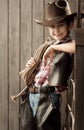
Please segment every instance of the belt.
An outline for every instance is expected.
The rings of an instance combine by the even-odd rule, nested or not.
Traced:
[[[46,87],[48,86],[44,87],[39,87],[41,88],[37,87],[33,86],[35,87],[30,87],[29,90],[30,93],[47,93],[47,94],[55,91],[55,87],[49,87],[51,86]]]
[[[62,92],[68,89],[69,88],[61,86],[57,88],[58,87],[53,86],[49,86],[39,87],[41,88],[34,86],[33,87],[29,87],[29,92],[32,93],[48,93],[46,94],[53,92],[58,92],[56,93]]]

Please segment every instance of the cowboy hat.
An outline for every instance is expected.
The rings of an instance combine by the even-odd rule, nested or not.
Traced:
[[[48,26],[54,25],[59,22],[66,19],[70,21],[74,21],[74,17],[76,17],[77,13],[71,13],[70,7],[68,1],[66,0],[57,0],[51,3],[50,1],[47,5],[45,14],[46,18],[42,21],[35,19],[34,20],[35,22],[41,25]]]

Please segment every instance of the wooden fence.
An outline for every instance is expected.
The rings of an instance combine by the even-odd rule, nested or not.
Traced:
[[[38,46],[44,42],[45,40],[45,36],[49,35],[48,34],[45,28],[42,27],[33,22],[33,19],[37,18],[38,19],[43,19],[44,17],[45,4],[49,1],[47,0],[4,0],[0,0],[0,91],[0,130],[20,130],[19,111],[20,113],[19,101],[18,99],[16,103],[11,102],[10,95],[14,95],[18,93],[25,85],[21,80],[19,76],[19,71],[23,69],[24,68],[27,61],[34,53]]]
[[[46,37],[48,36],[48,33],[45,27],[40,26],[33,22],[33,18],[42,19],[45,17],[44,14],[45,6],[48,1],[55,1],[53,0],[0,0],[0,130],[20,130],[20,120],[19,116],[20,111],[19,100],[15,103],[11,101],[10,96],[10,95],[14,95],[18,93],[25,85],[19,76],[19,71],[23,69],[24,68],[27,61],[34,53],[38,46],[44,42]],[[71,0],[71,4],[73,1],[74,0]]]

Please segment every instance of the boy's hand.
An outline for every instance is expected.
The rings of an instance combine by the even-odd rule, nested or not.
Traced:
[[[51,45],[45,52],[43,56],[43,61],[45,66],[48,58],[49,58],[51,62],[53,56],[54,50],[52,46],[54,45]]]

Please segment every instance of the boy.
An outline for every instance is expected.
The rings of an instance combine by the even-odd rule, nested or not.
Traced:
[[[72,55],[75,51],[75,44],[74,42],[69,35],[70,31],[70,30],[73,26],[74,22],[74,18],[76,17],[76,13],[71,13],[69,5],[67,1],[65,0],[60,0],[52,3],[48,3],[46,11],[46,19],[43,21],[35,20],[35,22],[41,25],[46,26],[48,27],[50,35],[53,39],[51,42],[48,42],[48,45],[43,55],[39,61],[39,63],[35,70],[36,72],[31,84],[30,83],[29,88],[27,94],[27,100],[25,100],[23,104],[21,109],[22,115],[21,124],[22,122],[22,129],[25,130],[61,130],[61,125],[60,106],[60,93],[66,91],[67,89],[67,81],[73,68],[73,55]],[[33,57],[28,61],[27,66],[30,68],[37,62],[35,58]],[[26,76],[26,83],[28,86],[29,79],[28,81]],[[24,104],[27,103],[27,106],[25,110]],[[23,70],[21,74],[25,72]]]

